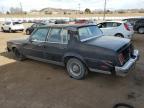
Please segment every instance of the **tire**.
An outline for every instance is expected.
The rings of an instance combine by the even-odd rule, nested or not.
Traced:
[[[4,28],[2,26],[1,28],[2,32],[5,32]]]
[[[24,55],[20,53],[20,52],[16,47],[15,49],[14,47],[13,52],[16,58],[16,60],[23,61],[25,59]]]
[[[123,108],[121,107],[126,108],[135,108],[132,106],[124,103],[120,103],[115,105],[114,104],[113,108]]]
[[[88,71],[87,67],[83,64],[85,63],[83,63],[79,60],[75,58],[72,58],[68,60],[66,64],[66,66],[69,76],[75,79],[80,80],[85,78],[88,72]]]
[[[26,35],[30,35],[30,31],[28,30],[26,30]]]
[[[138,30],[138,33],[143,34],[144,34],[144,27],[140,27]]]
[[[119,33],[119,34],[114,35],[117,37],[125,38],[124,37],[123,35]]]
[[[12,33],[12,31],[10,27],[9,29],[9,33]]]

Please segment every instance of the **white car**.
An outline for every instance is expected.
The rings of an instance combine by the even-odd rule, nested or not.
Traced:
[[[122,21],[107,21],[100,23],[97,25],[102,31],[104,35],[115,36],[125,38],[131,39],[132,38],[134,33],[133,26],[130,24],[126,22]]]
[[[9,32],[22,31],[24,30],[24,27],[22,23],[14,21],[9,21],[11,22],[6,22],[2,25],[1,29],[3,32],[8,31]]]

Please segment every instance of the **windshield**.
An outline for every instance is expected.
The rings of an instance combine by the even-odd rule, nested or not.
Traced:
[[[88,27],[83,27],[78,29],[80,40],[83,41],[89,40],[89,39],[101,36],[103,35],[102,31],[96,26],[86,26]]]
[[[19,22],[13,22],[13,25],[22,24]]]

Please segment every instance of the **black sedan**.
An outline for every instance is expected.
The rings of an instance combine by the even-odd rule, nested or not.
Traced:
[[[134,49],[132,44],[130,40],[122,38],[110,36],[103,36],[101,30],[95,25],[50,25],[48,26],[42,27],[38,27],[28,39],[22,40],[16,40],[8,41],[7,44],[7,48],[9,52],[13,52],[18,60],[23,60],[27,58],[33,59],[41,61],[55,64],[63,66],[65,66],[67,69],[68,74],[73,78],[77,79],[81,79],[85,77],[89,71],[97,72],[101,73],[110,74],[121,76],[126,76],[127,74],[134,66],[139,57],[139,51]]]
[[[43,23],[34,23],[32,26],[26,29],[26,35],[30,35],[34,30],[36,28],[47,24]]]

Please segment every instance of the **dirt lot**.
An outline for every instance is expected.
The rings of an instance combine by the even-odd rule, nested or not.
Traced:
[[[135,47],[139,49],[141,54],[140,61],[136,64],[136,69],[132,72],[125,78],[113,77],[109,75],[106,75],[94,73],[89,73],[87,79],[83,80],[76,80],[69,78],[64,68],[57,66],[44,63],[32,60],[28,60],[21,62],[15,60],[13,55],[9,54],[5,51],[6,45],[6,41],[17,38],[26,37],[21,33],[4,33],[0,32],[0,108],[112,108],[113,105],[119,102],[129,103],[137,108],[144,108],[144,35],[140,35],[136,34],[133,40]]]

